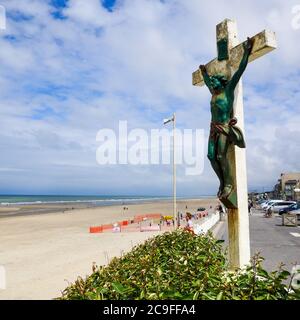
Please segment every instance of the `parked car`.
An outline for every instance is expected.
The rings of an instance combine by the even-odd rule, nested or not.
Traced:
[[[293,213],[298,210],[300,209],[300,204],[298,201],[298,203],[290,205],[290,206],[286,208],[280,209],[278,213],[280,214],[278,215],[281,215],[287,213]]]
[[[258,200],[260,201],[256,201],[256,205],[261,207],[262,205],[268,201],[269,200]]]
[[[271,210],[272,213],[279,213],[280,210],[283,209],[289,208],[291,205],[296,205],[297,203],[293,201],[281,201],[283,202],[278,202],[274,203],[271,205],[270,206],[268,210]]]
[[[284,201],[282,200],[271,200],[266,203],[262,205],[262,209],[266,211],[268,211],[268,210],[270,207],[271,206],[275,203],[279,203]]]
[[[261,204],[268,202],[266,201],[270,201],[265,199],[261,199],[255,202],[259,205],[263,205]]]
[[[276,201],[280,201],[278,200],[268,200],[264,201],[261,205],[261,208],[264,209],[270,204]]]
[[[263,208],[268,205],[268,203],[272,200],[267,200],[263,201],[260,205],[261,209],[265,209]]]
[[[196,210],[199,212],[206,211],[206,208],[202,207],[201,207]]]

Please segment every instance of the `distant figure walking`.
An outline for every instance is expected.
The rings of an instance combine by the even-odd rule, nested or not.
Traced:
[[[248,213],[251,214],[252,213],[251,210],[253,207],[253,202],[254,201],[250,200],[248,202]]]

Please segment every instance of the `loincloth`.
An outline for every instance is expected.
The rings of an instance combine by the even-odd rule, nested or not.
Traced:
[[[228,137],[229,141],[230,142],[237,146],[241,148],[245,148],[246,146],[244,136],[240,128],[236,126],[237,120],[234,118],[227,123],[211,122],[210,135],[210,139],[216,142],[221,134],[222,134]]]

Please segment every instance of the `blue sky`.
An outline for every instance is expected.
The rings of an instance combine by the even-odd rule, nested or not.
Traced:
[[[68,1],[70,0],[51,0],[50,3],[51,5],[60,10],[68,6]],[[116,0],[99,0],[99,1],[102,5],[105,8],[109,11],[113,11],[114,7],[116,3]]]
[[[240,1],[212,0],[208,1],[186,0],[161,1],[157,0],[67,0],[7,0],[0,3],[5,6],[7,13],[7,29],[0,31],[0,61],[1,65],[0,84],[0,144],[1,148],[0,167],[0,193],[45,194],[171,194],[171,166],[99,166],[96,161],[96,134],[100,128],[117,128],[119,120],[128,120],[128,127],[148,130],[161,127],[161,120],[176,111],[179,128],[204,129],[207,138],[210,118],[209,107],[209,92],[204,88],[196,88],[191,85],[191,74],[199,65],[212,59],[216,56],[215,25],[226,18],[236,18],[239,28],[239,36],[241,41],[265,29],[276,31],[279,46],[276,51],[250,64],[244,77],[245,123],[249,189],[254,190],[270,189],[282,171],[300,171],[299,129],[300,73],[300,29],[294,29],[292,9],[298,2],[281,0],[267,1],[250,0]],[[184,176],[184,166],[178,167],[178,191],[180,195],[214,194],[218,186],[217,180],[206,159],[204,173],[198,176]]]

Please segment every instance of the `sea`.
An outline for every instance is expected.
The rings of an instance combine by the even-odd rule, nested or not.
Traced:
[[[89,204],[97,206],[104,206],[116,204],[123,204],[144,202],[148,201],[152,201],[167,200],[172,199],[171,197],[155,196],[126,196],[94,195],[96,196],[88,195],[90,196],[82,195],[0,195],[0,206],[19,205],[46,204],[59,204],[76,203]]]
[[[118,204],[116,205],[123,204],[138,203],[152,201],[170,200],[174,198],[166,196],[137,196],[103,195],[88,195],[90,196],[82,195],[0,195],[0,206],[21,205],[44,204],[60,204],[77,203],[88,204],[98,206],[104,206]],[[177,197],[178,200],[183,199],[190,199],[194,198],[201,199],[206,199],[212,196],[197,196],[191,197]]]

